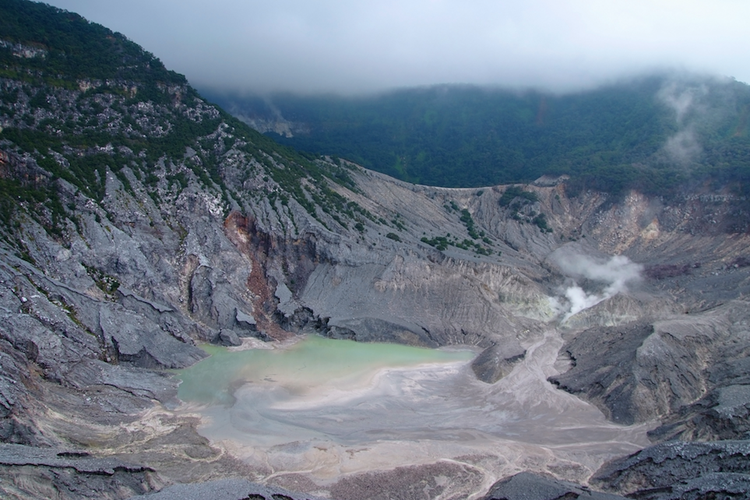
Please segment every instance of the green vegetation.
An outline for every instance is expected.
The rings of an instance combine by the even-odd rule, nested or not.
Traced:
[[[95,282],[98,288],[108,296],[113,296],[120,287],[120,283],[116,278],[105,273],[98,269],[91,266],[85,266],[87,273]]]
[[[540,213],[533,218],[532,222],[542,230],[542,232],[547,232],[551,233],[553,231],[548,225],[545,213]]]
[[[391,224],[395,227],[400,231],[405,231],[406,228],[403,222],[401,215],[397,213],[395,217],[391,220]]]
[[[479,239],[480,237],[479,233],[476,232],[475,224],[472,217],[470,213],[466,208],[461,211],[461,216],[460,220],[465,225],[470,236],[475,240]]]
[[[124,36],[95,23],[89,22],[80,16],[48,5],[22,0],[3,0],[0,4],[0,39],[40,51],[36,57],[18,58],[10,48],[0,48],[0,67],[3,71],[2,77],[20,77],[28,81],[44,82],[51,85],[75,88],[79,79],[118,80],[141,83],[144,92],[154,93],[146,99],[162,96],[156,84],[186,85],[185,77],[167,69],[158,59]]]
[[[491,248],[483,246],[477,242],[467,239],[460,241],[456,238],[451,236],[450,234],[446,234],[446,236],[437,236],[432,238],[422,237],[420,241],[435,248],[440,251],[444,251],[450,246],[451,246],[465,250],[473,250],[475,254],[484,255],[492,255]],[[485,241],[490,245],[489,244],[489,240]]]
[[[0,222],[6,228],[10,228],[13,223],[13,216],[19,203],[28,206],[28,211],[44,218],[43,223],[53,234],[59,235],[62,230],[62,222],[66,213],[58,194],[48,179],[37,179],[25,182],[15,179],[0,178]]]
[[[363,218],[376,219],[372,214],[336,191],[336,185],[357,192],[352,173],[355,166],[335,157],[332,162],[279,145],[223,111],[206,103],[181,75],[167,70],[159,60],[122,35],[63,10],[24,0],[0,0],[0,140],[0,150],[33,159],[31,164],[0,178],[0,203],[2,223],[9,228],[19,207],[57,236],[62,236],[68,218],[80,232],[80,221],[65,209],[64,204],[74,211],[75,203],[67,199],[61,203],[58,180],[65,181],[96,202],[101,202],[106,194],[108,172],[112,172],[128,193],[135,194],[128,168],[156,204],[165,201],[161,198],[184,191],[192,182],[198,182],[221,197],[225,214],[240,197],[267,196],[273,208],[284,210],[292,198],[321,222],[324,213],[344,228],[357,221],[364,231]],[[225,180],[229,163],[247,180],[263,169],[265,182],[272,178],[281,188],[273,191],[241,194],[228,188]]]
[[[442,251],[446,250],[448,246],[452,244],[449,239],[450,239],[450,235],[444,237],[434,237],[430,239],[426,237],[422,237],[421,240],[424,243],[434,247],[438,250]]]
[[[499,205],[502,207],[507,207],[514,201],[520,198],[520,203],[523,204],[534,203],[538,201],[538,197],[535,192],[525,191],[521,186],[508,186],[499,200]]]
[[[571,95],[550,95],[531,91],[523,93],[465,86],[442,86],[402,90],[370,97],[302,96],[283,94],[273,96],[273,105],[291,123],[305,123],[310,133],[296,133],[292,139],[273,135],[281,143],[319,154],[334,154],[407,181],[447,187],[466,187],[529,182],[543,175],[571,175],[570,191],[593,189],[618,194],[630,188],[661,195],[686,182],[709,179],[718,185],[730,184],[750,192],[750,86],[737,82],[693,78],[676,80],[682,89],[706,89],[699,102],[678,124],[673,110],[657,97],[671,81],[672,75],[661,75]],[[235,96],[213,95],[212,99],[247,113],[267,113],[267,103]],[[670,154],[665,145],[680,133],[686,134],[700,146],[684,159]]]
[[[522,222],[531,223],[537,226],[543,232],[547,232],[552,233],[553,231],[549,226],[545,213],[536,213],[530,206],[539,201],[538,195],[533,192],[524,190],[521,186],[513,185],[506,188],[499,200],[499,206],[509,209],[511,218],[517,221]]]

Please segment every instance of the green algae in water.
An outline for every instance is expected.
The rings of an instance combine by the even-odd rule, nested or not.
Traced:
[[[365,343],[343,340],[332,340],[317,336],[311,336],[286,349],[255,349],[232,351],[222,347],[208,345],[203,347],[210,357],[189,368],[178,371],[177,376],[182,382],[178,390],[178,396],[182,401],[203,404],[233,404],[233,391],[246,384],[264,385],[283,388],[293,395],[302,395],[310,390],[333,384],[339,389],[361,384],[383,369],[392,368],[405,368],[428,364],[441,364],[468,361],[476,355],[469,351],[451,351],[420,348],[394,344]]]

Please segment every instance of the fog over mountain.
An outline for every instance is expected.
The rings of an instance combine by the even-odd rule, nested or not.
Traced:
[[[750,34],[743,25],[750,16],[750,4],[738,0],[646,1],[612,1],[608,2],[535,0],[527,2],[425,0],[361,2],[287,0],[274,2],[223,0],[213,2],[164,0],[156,2],[145,1],[49,0],[52,5],[75,12],[122,33],[160,56],[167,66],[184,73],[197,88],[222,88],[227,90],[362,93],[398,87],[444,83],[466,83],[512,87],[532,87],[560,92],[589,88],[620,78],[665,67],[730,76],[744,82],[750,81],[750,67],[744,49],[750,45]]]

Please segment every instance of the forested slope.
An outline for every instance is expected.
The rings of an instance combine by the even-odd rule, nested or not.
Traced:
[[[532,91],[519,91],[451,85],[399,90],[366,97],[274,95],[263,98],[208,92],[209,97],[281,142],[305,151],[340,155],[371,168],[410,182],[439,186],[468,187],[515,182],[528,182],[544,175],[572,175],[571,189],[587,188],[619,193],[631,188],[657,194],[709,179],[715,186],[731,184],[737,189],[750,178],[750,139],[747,120],[750,115],[750,87],[737,81],[690,75],[661,74],[573,94],[555,95]],[[272,126],[282,120],[286,127]]]

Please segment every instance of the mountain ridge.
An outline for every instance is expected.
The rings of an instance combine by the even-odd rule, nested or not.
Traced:
[[[686,441],[676,453],[649,448],[602,471],[597,486],[613,492],[670,498],[670,490],[727,492],[723,465],[747,464],[745,417],[750,406],[743,367],[749,351],[746,293],[750,292],[747,201],[737,193],[705,187],[669,198],[627,190],[621,197],[588,189],[570,197],[562,177],[535,183],[452,189],[409,184],[338,158],[294,152],[253,131],[201,97],[180,78],[166,71],[165,82],[146,75],[143,89],[126,79],[98,80],[45,64],[44,43],[6,37],[0,30],[0,127],[0,200],[3,204],[0,248],[0,420],[2,492],[13,498],[121,498],[160,491],[161,498],[179,497],[190,484],[240,476],[266,483],[267,490],[240,481],[219,483],[240,498],[246,495],[344,498],[386,494],[396,497],[429,485],[433,496],[483,498],[492,483],[525,469],[557,478],[553,487],[579,493],[568,481],[586,482],[606,459],[625,452],[621,449],[593,456],[555,455],[558,446],[533,448],[533,460],[509,461],[500,449],[481,456],[458,454],[351,471],[332,479],[315,466],[315,457],[351,456],[348,445],[303,443],[279,450],[255,447],[261,459],[236,458],[231,449],[200,436],[198,418],[175,411],[176,382],[164,370],[190,365],[205,355],[196,345],[204,341],[232,345],[260,340],[276,345],[302,334],[428,346],[469,346],[483,352],[471,368],[490,392],[532,363],[535,350],[561,345],[559,362],[538,367],[536,383],[553,392],[546,378],[595,405],[614,420],[659,423],[652,439],[712,439],[711,449],[727,451],[726,459]],[[662,471],[648,459],[668,453],[678,465],[662,493],[643,491]],[[60,22],[91,28],[87,22],[66,12],[17,0],[5,0],[1,12],[32,6]],[[702,476],[679,474],[679,462],[695,450]],[[290,474],[279,474],[267,464],[281,462]],[[580,297],[588,306],[572,314]],[[106,41],[112,32],[93,27]],[[690,341],[692,359],[679,339]]]
[[[747,157],[747,118],[750,102],[750,87],[735,81],[690,74],[660,73],[580,93],[559,95],[464,85],[446,85],[390,91],[373,96],[350,97],[273,94],[267,96],[233,95],[205,88],[204,93],[241,119],[285,144],[316,153],[335,154],[406,181],[450,187],[478,187],[482,185],[530,182],[543,175],[570,175],[572,190],[593,189],[617,194],[634,188],[652,195],[666,195],[688,184],[710,179],[737,188],[747,180],[743,165]]]

